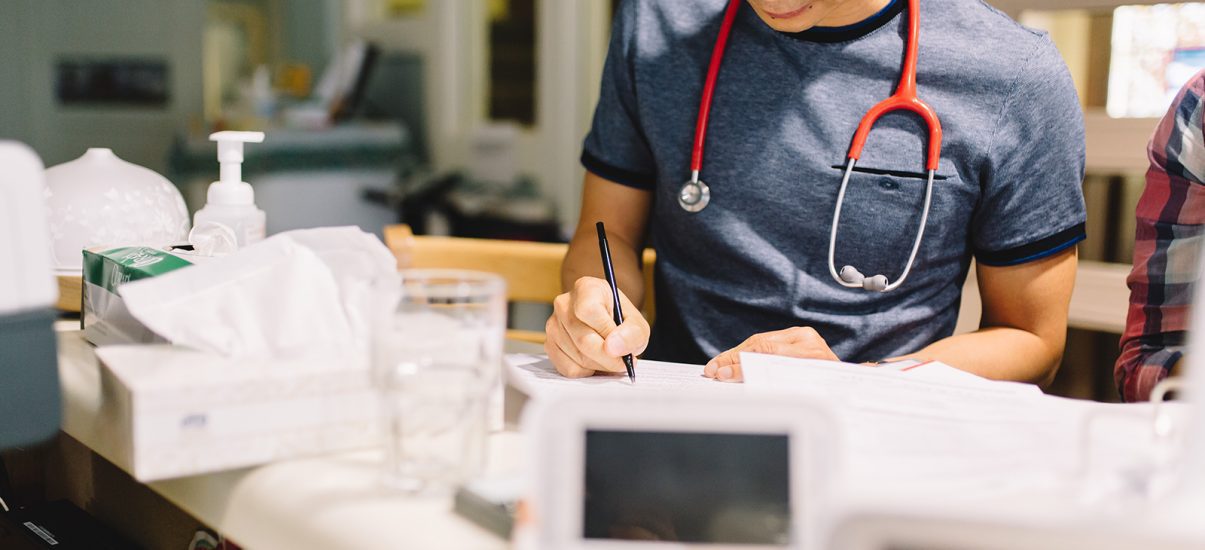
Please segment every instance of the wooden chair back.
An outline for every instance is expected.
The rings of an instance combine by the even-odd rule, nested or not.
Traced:
[[[562,291],[561,278],[561,266],[568,248],[568,244],[452,237],[414,235],[408,225],[399,224],[384,227],[385,243],[397,259],[399,268],[436,268],[467,269],[498,274],[506,281],[508,302],[527,302],[551,304]],[[645,249],[644,256],[645,301],[642,312],[651,324],[654,320],[653,273],[655,253],[652,249]],[[543,343],[545,336],[542,331],[520,330],[508,330],[508,338],[538,343]]]

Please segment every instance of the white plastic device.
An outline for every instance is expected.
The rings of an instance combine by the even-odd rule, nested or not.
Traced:
[[[58,293],[53,273],[50,255],[51,248],[46,214],[43,164],[35,152],[23,144],[11,141],[0,141],[0,259],[0,311],[0,315],[52,307],[56,301]]]
[[[195,214],[193,228],[188,240],[196,246],[204,245],[209,248],[208,239],[201,236],[224,233],[218,226],[223,226],[234,233],[239,247],[262,240],[266,233],[266,214],[254,204],[254,192],[250,184],[242,180],[241,166],[244,160],[244,143],[262,143],[266,136],[261,132],[246,132],[225,131],[212,134],[209,138],[217,143],[217,155],[220,166],[220,178],[208,188],[206,205]],[[230,250],[218,250],[225,253]]]
[[[82,250],[96,246],[137,245],[172,245],[184,243],[189,231],[189,213],[181,193],[168,179],[150,169],[125,161],[108,148],[90,148],[81,157],[46,169],[45,178],[47,213],[52,241],[52,259],[57,275],[81,276],[83,263]]]
[[[849,517],[837,526],[826,547],[838,550],[877,550],[916,549],[1037,550],[1061,550],[1075,548],[1090,548],[1096,550],[1187,550],[1200,548],[1200,542],[1164,534],[1131,532],[1119,529],[1116,521],[1085,524],[1061,524],[1052,521],[1041,524],[1017,523],[997,518],[966,519],[932,515],[903,513],[899,514],[868,514]]]
[[[785,548],[818,548],[833,485],[839,478],[839,440],[835,422],[825,408],[795,396],[785,397],[760,396],[755,400],[715,395],[677,396],[645,392],[609,392],[592,395],[575,394],[557,399],[533,401],[524,413],[523,428],[528,442],[527,487],[532,491],[529,503],[534,524],[524,527],[533,544],[540,549],[649,549],[682,548],[684,543],[649,542],[585,538],[587,435],[593,431],[662,434],[728,434],[785,436],[788,444],[788,462],[789,525],[790,541]],[[700,543],[700,547],[719,548],[716,544]],[[748,464],[749,469],[757,469],[759,464]]]

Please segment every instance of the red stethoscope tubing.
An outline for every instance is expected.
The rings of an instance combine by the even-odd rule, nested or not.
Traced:
[[[692,173],[696,174],[701,170],[703,155],[703,148],[707,129],[707,125],[716,82],[728,40],[736,15],[743,0],[730,0],[724,15],[723,21],[713,49],[703,90],[698,113],[691,160],[691,167]]]
[[[916,81],[919,22],[919,0],[908,0],[908,29],[903,66],[895,93],[872,107],[861,119],[848,151],[847,159],[859,160],[870,131],[877,120],[886,113],[898,110],[912,111],[922,118],[928,129],[928,145],[925,165],[927,170],[936,172],[940,158],[942,131],[940,122],[934,110],[918,97]],[[730,33],[740,6],[746,0],[730,0],[711,57],[699,107],[691,160],[692,180],[702,168],[703,152],[708,120],[717,78]]]

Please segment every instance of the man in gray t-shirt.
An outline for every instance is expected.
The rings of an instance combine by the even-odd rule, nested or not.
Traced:
[[[598,371],[623,371],[622,354],[707,365],[704,374],[721,379],[740,379],[739,350],[860,362],[905,355],[941,361],[988,377],[1044,383],[1052,379],[1064,346],[1067,308],[1076,269],[1075,243],[1083,239],[1085,215],[1081,189],[1084,155],[1082,112],[1066,67],[1051,41],[977,0],[925,0],[920,3],[918,93],[939,116],[944,135],[925,235],[911,273],[900,288],[884,293],[841,287],[828,271],[829,231],[850,139],[865,111],[892,93],[900,74],[907,17],[907,0],[748,0],[739,6],[716,83],[701,174],[711,191],[711,204],[695,213],[679,206],[678,191],[690,175],[691,146],[703,83],[728,0],[623,0],[617,11],[593,126],[583,145],[582,161],[586,170],[581,221],[564,264],[565,294],[557,299],[547,326],[547,351],[563,375],[580,377]],[[901,110],[882,117],[871,132],[846,192],[835,252],[836,267],[847,265],[894,280],[903,269],[920,221],[925,187],[926,126],[915,114]],[[974,257],[984,309],[981,330],[953,337],[963,282]],[[626,319],[618,328],[612,321],[610,290],[602,279],[593,224],[606,222]],[[651,331],[636,307],[645,297],[637,252],[648,234],[656,251],[656,324]]]

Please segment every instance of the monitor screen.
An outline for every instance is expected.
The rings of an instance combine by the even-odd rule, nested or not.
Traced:
[[[585,436],[585,452],[583,537],[593,539],[652,540],[703,543],[786,545],[798,535],[790,532],[792,508],[789,473],[789,440],[787,434],[752,434],[609,431],[588,430]]]

